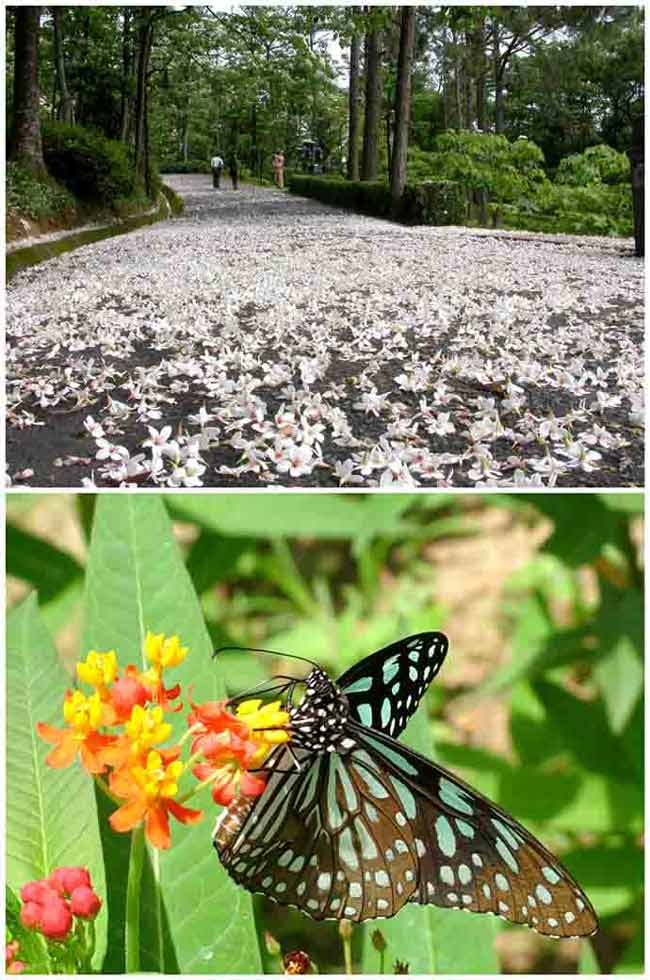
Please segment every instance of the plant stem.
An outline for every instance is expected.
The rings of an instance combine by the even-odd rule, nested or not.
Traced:
[[[385,951],[383,948],[379,953],[379,973],[383,975],[385,971]]]
[[[352,958],[352,938],[351,931],[347,934],[342,936],[345,966],[345,971],[347,975],[353,975]]]
[[[140,971],[140,898],[141,882],[145,848],[144,826],[140,825],[132,830],[127,885],[126,904],[125,939],[125,964],[127,973],[136,973]]]

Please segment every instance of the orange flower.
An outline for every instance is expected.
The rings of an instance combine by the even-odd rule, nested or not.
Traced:
[[[184,824],[194,823],[201,819],[202,812],[184,807],[174,799],[178,792],[178,780],[184,768],[183,764],[178,760],[167,762],[161,752],[152,750],[147,754],[146,766],[134,766],[127,772],[112,774],[111,787],[114,791],[117,782],[127,801],[109,817],[112,828],[120,833],[130,831],[144,820],[146,837],[155,848],[166,849],[171,845],[169,813]]]
[[[101,758],[101,753],[115,741],[115,736],[101,735],[97,730],[102,723],[103,712],[101,699],[98,691],[89,697],[76,690],[66,692],[63,708],[64,719],[69,725],[61,729],[41,723],[36,726],[38,734],[45,742],[57,746],[46,756],[46,763],[53,768],[64,768],[71,764],[78,753],[81,762],[88,772],[95,774],[104,772],[106,767]]]
[[[164,721],[163,709],[159,706],[144,708],[137,703],[132,709],[130,717],[124,724],[125,734],[118,737],[114,743],[103,751],[101,755],[102,761],[113,767],[121,767],[128,764],[132,765],[138,763],[152,747],[165,741],[172,734],[172,727],[169,723]]]

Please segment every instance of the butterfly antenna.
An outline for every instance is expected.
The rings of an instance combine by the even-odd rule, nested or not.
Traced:
[[[213,656],[214,657],[223,652],[227,651],[250,652],[258,653],[305,662],[311,666],[318,669],[319,665],[315,662],[307,658],[296,655],[292,655],[282,652],[261,648],[233,646],[224,646],[214,651]]]

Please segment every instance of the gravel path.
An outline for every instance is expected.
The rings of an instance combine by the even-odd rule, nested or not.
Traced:
[[[8,465],[11,482],[36,486],[120,485],[165,486],[424,486],[640,486],[643,481],[643,268],[628,240],[403,226],[341,211],[268,188],[211,189],[209,175],[169,177],[168,182],[186,199],[183,217],[85,247],[22,272],[11,281],[7,298]]]

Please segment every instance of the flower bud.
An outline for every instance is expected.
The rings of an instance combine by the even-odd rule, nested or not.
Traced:
[[[57,897],[53,897],[50,901],[41,908],[41,920],[40,925],[42,933],[48,938],[62,940],[66,938],[72,929],[73,921],[72,913],[68,904],[64,899]]]
[[[58,890],[51,883],[48,879],[42,879],[29,882],[22,887],[20,893],[22,901],[30,903],[43,904],[49,900]]]
[[[306,952],[297,950],[285,955],[283,961],[285,974],[293,975],[294,974],[305,974],[310,972],[311,963],[310,958]]]
[[[70,902],[71,908],[73,915],[86,919],[94,919],[98,913],[102,904],[101,900],[91,888],[85,885],[80,885],[72,891]]]
[[[86,868],[78,867],[62,867],[54,870],[50,876],[49,881],[54,889],[61,895],[69,896],[77,887],[84,886],[91,887],[90,875]]]
[[[35,929],[40,929],[42,906],[32,901],[27,901],[22,904],[20,912],[20,918],[21,922],[26,928]]]
[[[281,946],[275,938],[270,932],[266,931],[264,934],[264,940],[266,949],[269,955],[274,956],[278,956],[281,952]]]
[[[144,706],[150,698],[149,692],[139,679],[131,674],[127,673],[113,684],[111,690],[111,699],[118,718],[129,718],[134,705]]]
[[[384,952],[387,948],[387,944],[384,935],[378,928],[372,932],[371,938],[372,944],[375,949],[380,952]]]

